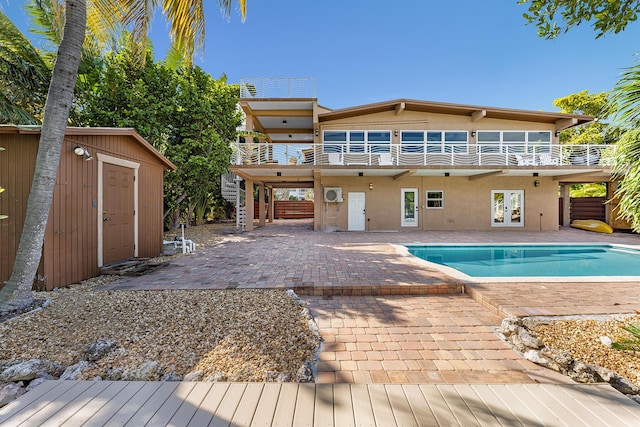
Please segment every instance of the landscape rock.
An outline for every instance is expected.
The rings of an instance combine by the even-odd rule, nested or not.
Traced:
[[[158,376],[158,372],[160,367],[158,362],[152,361],[147,361],[142,364],[138,369],[130,371],[124,373],[122,377],[123,380],[132,381],[149,381],[156,380]]]
[[[225,373],[221,372],[214,372],[208,376],[205,380],[207,382],[223,382],[227,381],[227,377]]]
[[[528,360],[532,362],[547,368],[559,371],[557,363],[551,359],[545,356],[539,351],[531,349],[524,353],[524,357]]]
[[[313,371],[311,367],[311,362],[307,360],[299,369],[296,374],[295,378],[295,382],[304,383],[311,383],[315,382]]]
[[[524,346],[528,348],[534,349],[538,349],[542,347],[542,343],[535,337],[526,329],[521,327],[522,328],[518,328],[518,337]]]
[[[89,345],[84,353],[84,359],[88,361],[93,362],[97,361],[101,359],[117,347],[116,341],[112,340],[101,340],[96,342]]]
[[[197,371],[192,371],[188,373],[183,377],[183,381],[201,381],[205,372],[202,370],[195,370]]]
[[[177,375],[174,371],[170,371],[172,372],[165,373],[163,377],[162,376],[162,381],[168,382],[177,381],[181,381],[181,377]]]
[[[68,367],[59,378],[61,380],[75,380],[79,377],[83,370],[84,370],[90,366],[90,362],[84,360]]]
[[[499,329],[502,334],[507,338],[519,330],[522,322],[519,318],[515,317],[508,317],[503,319],[501,323],[500,329]]]
[[[40,372],[46,372],[54,376],[60,376],[64,368],[54,363],[47,360],[31,359],[31,360],[13,365],[6,369],[0,373],[0,382],[14,382],[31,380],[37,377]]]
[[[26,392],[23,381],[22,382],[14,383],[0,384],[0,407],[2,407],[13,401]]]

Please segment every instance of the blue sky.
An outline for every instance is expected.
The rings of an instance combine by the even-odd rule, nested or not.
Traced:
[[[226,74],[230,82],[237,83],[242,78],[265,77],[310,77],[316,79],[318,100],[321,105],[335,109],[400,98],[547,111],[555,111],[553,99],[586,89],[595,92],[610,90],[623,69],[635,61],[634,55],[640,48],[640,24],[632,23],[625,32],[606,36],[598,40],[588,23],[552,41],[539,38],[535,27],[526,24],[522,15],[527,9],[516,4],[516,0],[447,0],[407,0],[400,2],[385,2],[358,0],[248,0],[247,19],[243,24],[237,12],[228,20],[222,18],[214,0],[209,0],[207,4],[207,30],[205,51],[194,61],[214,77]],[[7,15],[27,33],[28,27],[22,8],[23,0],[0,0]],[[157,18],[151,33],[158,60],[163,57],[167,42],[167,27]]]

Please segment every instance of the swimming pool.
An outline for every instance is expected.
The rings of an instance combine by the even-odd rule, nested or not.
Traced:
[[[640,251],[631,247],[616,245],[555,245],[405,245],[409,253],[429,262],[439,264],[456,270],[472,278],[562,277],[592,277],[596,278],[613,277],[620,279],[625,277],[638,279],[640,275]]]

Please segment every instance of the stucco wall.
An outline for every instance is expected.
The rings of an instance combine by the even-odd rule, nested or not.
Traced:
[[[386,230],[484,230],[509,228],[516,230],[557,230],[559,221],[558,216],[558,183],[547,177],[489,177],[471,181],[466,177],[439,177],[427,176],[410,177],[397,181],[390,177],[321,177],[322,187],[342,187],[344,203],[325,203],[322,197],[316,197],[316,203],[321,205],[321,217],[317,219],[320,230],[348,230],[348,192],[365,192],[367,231]],[[491,227],[492,202],[491,190],[524,190],[524,227]],[[418,188],[418,227],[401,227],[401,192],[402,188]],[[444,190],[444,209],[425,209],[426,190]],[[533,183],[536,179],[541,183],[537,188]],[[374,187],[371,191],[369,183]]]

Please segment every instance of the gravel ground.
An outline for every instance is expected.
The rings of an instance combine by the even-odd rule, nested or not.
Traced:
[[[595,320],[591,319],[579,320],[564,320],[554,321],[547,324],[541,324],[531,328],[531,332],[548,347],[569,352],[573,358],[582,362],[603,367],[615,372],[633,382],[640,387],[640,354],[630,351],[615,350],[603,342],[602,337],[607,337],[614,342],[626,339],[633,339],[632,335],[625,331],[622,327],[631,323],[640,324],[640,314],[622,319],[614,318],[607,320]]]
[[[181,378],[191,371],[202,370],[202,379],[214,373],[221,379],[236,381],[261,381],[275,378],[279,373],[294,379],[299,368],[312,357],[319,343],[319,338],[310,328],[308,314],[299,301],[284,291],[268,290],[200,291],[98,291],[95,284],[82,284],[50,293],[51,303],[42,309],[0,324],[0,361],[44,359],[66,366],[79,362],[86,348],[91,344],[100,340],[114,340],[119,347],[84,372],[80,379],[91,379],[99,376],[106,379],[117,379],[138,368],[146,362],[156,362],[160,364],[146,380],[158,380],[171,373]]]

